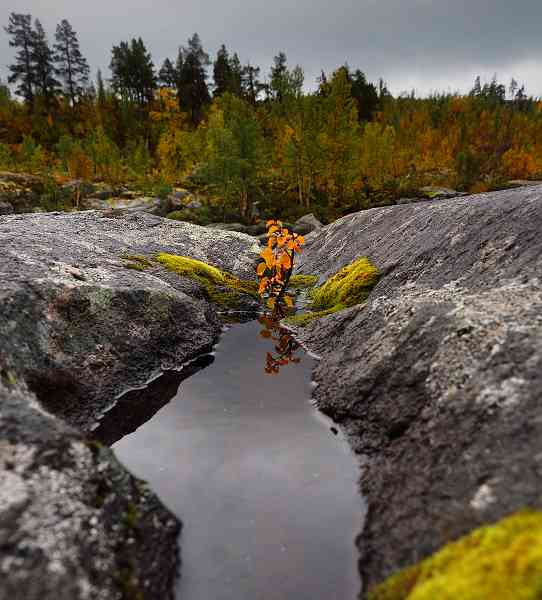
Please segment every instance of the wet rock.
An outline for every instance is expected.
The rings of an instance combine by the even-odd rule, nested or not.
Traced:
[[[347,216],[308,237],[306,251],[298,258],[298,272],[327,277],[364,254],[380,269],[382,277],[366,303],[314,321],[298,334],[302,342],[322,357],[315,374],[315,399],[322,410],[341,423],[356,451],[367,456],[360,485],[370,507],[359,545],[363,580],[369,587],[481,524],[495,521],[525,506],[542,507],[540,488],[542,473],[542,410],[539,397],[542,386],[542,238],[542,186],[452,199],[444,203],[423,203],[370,210]]]
[[[208,303],[199,285],[140,257],[166,251],[199,259],[244,278],[254,277],[254,263],[259,249],[256,241],[246,236],[163,219],[144,213],[122,214],[91,212],[2,216],[0,220],[0,486],[0,599],[19,597],[29,600],[67,600],[138,597],[160,600],[167,598],[174,571],[178,524],[150,492],[119,465],[109,451],[85,442],[120,396],[126,403],[126,392],[141,387],[162,371],[176,369],[210,350],[222,327],[215,308]],[[127,268],[137,262],[139,269]]]

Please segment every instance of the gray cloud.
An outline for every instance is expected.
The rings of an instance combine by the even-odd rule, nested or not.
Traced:
[[[371,79],[385,78],[394,92],[416,88],[421,94],[438,89],[467,91],[477,73],[488,79],[496,72],[504,82],[514,75],[533,94],[542,96],[542,36],[540,30],[542,7],[540,0],[343,0],[274,0],[153,0],[15,0],[0,0],[5,23],[10,10],[29,12],[41,20],[51,36],[59,19],[67,18],[79,33],[82,48],[94,71],[99,67],[107,73],[111,45],[137,35],[143,37],[157,64],[167,56],[174,56],[178,47],[195,31],[199,32],[206,49],[213,54],[222,42],[240,54],[242,60],[260,65],[266,74],[273,55],[285,49],[291,64],[299,63],[305,68],[307,85],[311,85],[322,68],[328,71],[347,61],[351,66],[364,70]],[[13,52],[8,48],[6,35],[2,33],[0,40],[3,74]]]

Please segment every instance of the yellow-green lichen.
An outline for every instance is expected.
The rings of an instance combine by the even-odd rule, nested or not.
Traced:
[[[255,281],[242,280],[229,273],[223,271],[204,262],[192,258],[164,253],[159,253],[156,258],[159,263],[180,275],[194,280],[201,284],[205,290],[211,302],[224,307],[232,309],[242,308],[244,303],[244,296],[249,296],[254,299],[258,299],[257,286]]]
[[[455,542],[450,543],[431,557],[414,566],[405,569],[369,591],[369,600],[541,600],[542,593],[542,511],[525,510],[506,518],[496,524],[479,528]]]

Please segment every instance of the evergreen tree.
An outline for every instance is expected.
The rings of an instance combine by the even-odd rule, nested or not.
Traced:
[[[241,97],[243,92],[242,87],[242,68],[240,60],[238,54],[234,53],[229,62],[229,70],[230,74],[228,84],[228,91],[234,95]]]
[[[158,74],[158,80],[160,84],[164,87],[171,88],[176,88],[177,86],[178,75],[177,71],[175,67],[169,58],[166,58],[163,63]]]
[[[9,19],[9,24],[4,28],[6,32],[11,38],[9,42],[10,47],[17,48],[14,64],[9,66],[10,74],[8,78],[8,84],[18,83],[16,93],[23,98],[31,106],[34,101],[34,72],[32,55],[34,42],[34,38],[31,19],[31,15],[16,13],[11,12]]]
[[[224,44],[218,50],[216,59],[213,64],[213,69],[214,89],[213,93],[214,97],[218,97],[225,93],[228,89],[229,83],[231,79],[231,70],[229,54]]]
[[[241,76],[242,90],[242,94],[245,99],[253,105],[257,103],[260,93],[267,87],[259,81],[260,71],[260,67],[254,67],[249,63],[242,68]]]
[[[210,63],[208,54],[203,50],[199,36],[196,32],[188,41],[188,46],[179,48],[179,54],[177,65],[179,77],[178,82],[178,96],[181,108],[189,113],[191,120],[194,125],[199,123],[202,119],[204,106],[210,101],[210,96],[206,81],[207,77],[206,69]]]
[[[53,61],[53,52],[49,45],[46,34],[40,21],[36,19],[34,23],[35,27],[33,34],[33,42],[31,55],[34,72],[34,80],[36,91],[44,98],[46,103],[49,103],[51,99],[59,90],[60,84],[56,78],[56,71]]]
[[[98,106],[103,107],[106,103],[106,93],[101,71],[102,70],[98,69],[97,74],[97,100]]]
[[[156,87],[156,81],[152,59],[141,38],[134,39],[129,42],[121,42],[119,46],[114,46],[112,50],[112,56],[110,67],[112,73],[111,84],[115,93],[121,96],[124,101],[134,102],[141,105],[151,102],[154,96],[154,91]]]
[[[280,51],[279,54],[274,57],[274,62],[270,72],[270,78],[269,93],[271,98],[279,102],[282,102],[284,95],[287,75],[288,74],[286,53]]]
[[[349,79],[351,83],[351,89],[352,97],[356,100],[359,119],[361,121],[370,121],[378,107],[379,102],[378,93],[375,85],[368,82],[364,73],[358,69],[351,76],[349,73]]]
[[[80,99],[89,84],[89,76],[90,70],[87,62],[81,53],[76,33],[68,21],[64,19],[57,27],[55,36],[56,42],[54,46],[54,59],[57,66],[57,72],[63,82],[64,92],[73,106],[79,98]]]

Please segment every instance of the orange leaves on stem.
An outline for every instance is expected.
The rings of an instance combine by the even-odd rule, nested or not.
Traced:
[[[259,294],[267,300],[267,307],[274,311],[282,307],[292,308],[294,303],[293,298],[285,293],[294,265],[294,254],[301,252],[304,241],[303,237],[290,231],[280,220],[270,220],[266,222],[267,230],[267,246],[260,252],[261,261],[257,266],[256,271],[259,278]]]

